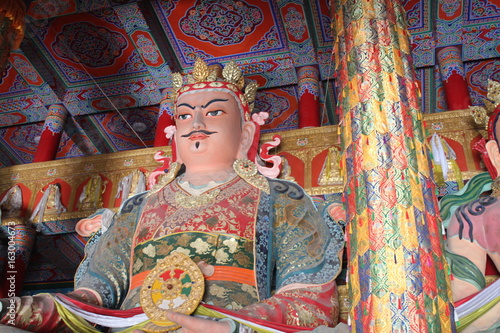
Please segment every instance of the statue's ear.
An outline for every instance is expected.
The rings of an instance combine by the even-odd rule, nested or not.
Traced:
[[[251,121],[248,121],[243,123],[242,127],[242,131],[239,149],[237,158],[248,158],[248,152],[250,149],[252,145],[256,129],[256,125]]]
[[[499,174],[500,176],[500,150],[498,145],[496,141],[495,140],[491,140],[486,143],[486,149],[488,153],[488,155],[492,164],[495,168],[497,170],[497,174]]]
[[[183,162],[177,150],[176,139],[175,134],[173,134],[172,137],[171,150],[172,148],[172,158],[170,163],[174,162],[178,162],[181,164],[183,164]]]

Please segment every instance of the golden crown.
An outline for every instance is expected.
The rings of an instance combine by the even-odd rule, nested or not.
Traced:
[[[173,73],[172,75],[173,95],[172,96],[174,103],[177,98],[179,90],[185,86],[197,83],[204,82],[223,81],[234,85],[241,91],[248,105],[250,114],[252,112],[254,104],[256,92],[258,88],[258,84],[254,81],[250,81],[245,85],[245,80],[241,70],[234,61],[228,62],[221,71],[221,67],[218,65],[207,65],[204,60],[198,58],[195,63],[194,67],[191,74],[186,75],[186,83],[181,73]]]

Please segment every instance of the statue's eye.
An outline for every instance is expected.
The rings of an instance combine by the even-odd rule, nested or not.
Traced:
[[[178,119],[183,120],[190,118],[192,116],[189,114],[180,114],[179,116],[178,114]]]
[[[220,115],[224,113],[225,112],[221,110],[217,110],[215,111],[211,111],[207,112],[207,114],[205,115],[210,116],[216,116]]]

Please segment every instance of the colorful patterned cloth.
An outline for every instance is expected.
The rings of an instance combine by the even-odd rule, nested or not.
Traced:
[[[342,157],[341,163],[345,188],[343,195],[347,207],[348,279],[351,324],[354,332],[453,332],[450,280],[447,273],[435,188],[422,116],[419,106],[418,86],[411,58],[411,48],[404,9],[400,1],[374,0],[331,0],[337,90]]]

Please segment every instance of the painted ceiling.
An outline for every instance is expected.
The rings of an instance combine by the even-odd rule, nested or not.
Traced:
[[[170,73],[189,71],[198,56],[210,62],[224,63],[233,59],[242,67],[246,76],[259,82],[261,88],[258,92],[256,106],[260,111],[269,111],[271,116],[263,128],[264,132],[296,129],[298,125],[297,68],[308,65],[318,65],[321,82],[321,112],[323,124],[336,124],[335,100],[329,0],[246,0],[242,1],[226,0],[149,0],[138,1],[116,0],[39,0],[28,3],[26,34],[20,48],[11,52],[7,66],[0,78],[0,167],[30,163],[33,159],[50,105],[63,105],[69,113],[56,159],[108,153],[153,146],[161,99],[170,84]],[[439,69],[435,54],[436,48],[457,44],[461,49],[467,81],[473,104],[480,105],[485,97],[488,77],[500,81],[500,0],[429,1],[403,0],[412,37],[413,59],[422,92],[422,110],[426,113],[447,111]]]

